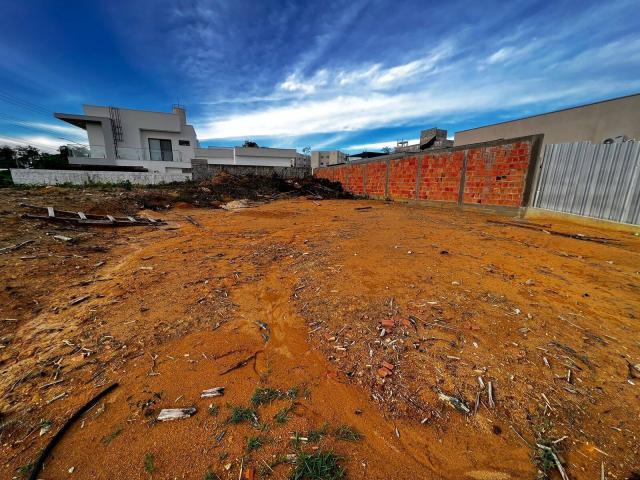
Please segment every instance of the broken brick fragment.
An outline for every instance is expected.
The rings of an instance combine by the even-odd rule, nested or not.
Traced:
[[[392,372],[388,369],[384,367],[380,367],[377,372],[380,377],[384,378],[392,374]]]
[[[394,365],[388,362],[384,361],[382,361],[381,364],[381,366],[389,370],[389,371],[393,371],[394,367]]]
[[[390,329],[394,327],[395,325],[395,320],[391,319],[385,319],[381,321],[381,323],[382,327],[386,329]]]
[[[249,467],[245,470],[243,478],[245,480],[254,480],[255,476],[255,470],[253,467]]]

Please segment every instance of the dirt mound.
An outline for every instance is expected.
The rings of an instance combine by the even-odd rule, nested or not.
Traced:
[[[165,210],[171,208],[178,202],[186,203],[198,207],[208,207],[219,208],[224,204],[234,200],[245,199],[264,202],[287,197],[310,196],[316,199],[333,198],[354,198],[351,194],[343,190],[340,183],[309,177],[302,179],[285,179],[275,176],[234,175],[222,172],[201,182],[190,182],[163,187],[157,187],[150,189],[137,190],[127,194],[124,199],[128,203],[136,204],[140,208],[156,210]]]

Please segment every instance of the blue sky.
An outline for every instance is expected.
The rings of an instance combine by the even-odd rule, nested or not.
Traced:
[[[569,106],[640,92],[640,1],[460,1],[444,2],[412,1],[303,1],[107,0],[2,0],[0,20],[0,143],[27,142],[43,148],[76,141],[87,142],[80,130],[53,119],[52,112],[80,112],[83,103],[168,111],[173,103],[183,103],[203,145],[234,145],[249,138],[261,145],[321,149],[339,148],[346,151],[395,145],[396,139],[416,140],[420,129],[436,126],[449,132]]]

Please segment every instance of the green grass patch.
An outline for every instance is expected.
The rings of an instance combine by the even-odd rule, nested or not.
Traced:
[[[238,424],[246,421],[257,422],[257,417],[256,412],[252,409],[239,406],[233,406],[231,412],[229,422],[233,424]]]
[[[279,390],[268,387],[266,388],[259,388],[255,390],[253,394],[251,399],[251,403],[255,406],[269,404],[275,400],[282,398],[286,395]]]
[[[290,480],[335,480],[344,478],[345,474],[345,469],[340,466],[341,457],[330,451],[327,452],[319,451],[312,454],[308,454],[303,452],[299,453],[296,459],[295,468],[290,476]]]
[[[247,452],[251,452],[258,449],[264,444],[264,440],[262,437],[258,436],[253,436],[255,437],[249,437],[247,443]]]
[[[4,171],[0,171],[0,187],[6,187],[13,186],[13,183],[11,175],[9,171],[7,170],[2,170]]]
[[[313,429],[308,432],[306,436],[309,442],[316,443],[320,441],[322,437],[326,435],[328,430],[328,426],[325,424],[319,429]]]
[[[154,459],[154,458],[153,454],[149,453],[149,452],[145,454],[144,461],[144,467],[146,472],[151,473],[155,470]]]
[[[293,406],[289,406],[281,409],[275,414],[273,418],[277,423],[282,424],[286,423],[288,420],[288,415],[291,410],[292,410]]]
[[[205,479],[203,480],[220,480],[220,478],[219,476],[209,469],[208,469],[205,474],[203,478]]]
[[[32,471],[36,463],[32,462],[25,465],[19,466],[21,467],[16,468],[16,472],[22,477],[27,477]]]
[[[214,404],[210,404],[208,408],[208,411],[209,415],[214,416],[214,417],[218,415],[219,411],[219,407],[218,406]]]
[[[123,430],[122,428],[118,428],[109,434],[104,437],[103,436],[102,443],[105,445],[109,445]]]
[[[363,434],[358,431],[358,430],[351,426],[346,425],[342,425],[336,429],[335,434],[336,438],[340,440],[351,441],[358,441],[363,438]]]

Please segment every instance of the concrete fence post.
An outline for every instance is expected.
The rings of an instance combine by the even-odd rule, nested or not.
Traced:
[[[466,174],[468,163],[468,150],[464,150],[463,165],[461,171],[461,175],[459,188],[458,195],[458,205],[462,205],[464,200],[464,194],[466,179]]]
[[[422,163],[423,155],[417,155],[416,168],[416,176],[415,195],[415,199],[418,200],[419,198],[419,193],[421,182],[421,167]]]
[[[389,191],[390,171],[390,160],[387,159],[385,162],[386,164],[385,185],[385,198],[389,199]]]
[[[367,164],[363,164],[362,167],[362,186],[363,196],[365,196],[367,195],[366,188],[366,182],[367,174],[366,176],[367,168]]]

